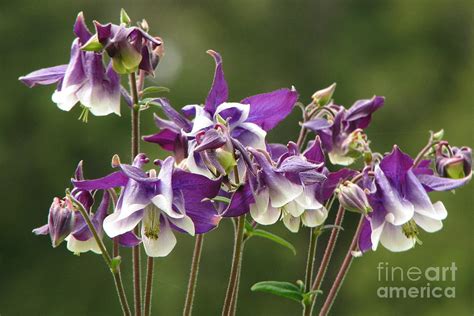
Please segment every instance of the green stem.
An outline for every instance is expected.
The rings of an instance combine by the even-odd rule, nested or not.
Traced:
[[[243,246],[243,239],[245,223],[245,215],[241,215],[237,220],[237,228],[234,245],[232,265],[226,294],[222,314],[224,316],[230,316],[233,308],[232,305],[236,305],[237,302],[233,302],[234,291],[237,291],[236,285],[238,281],[239,271],[239,267],[241,259]]]
[[[364,215],[361,215],[358,225],[353,237],[352,241],[341,266],[334,282],[324,303],[320,311],[319,316],[324,316],[328,314],[334,302],[340,288],[348,272],[353,259],[353,254],[351,253],[357,249],[357,243],[360,230],[364,219]]]
[[[154,258],[152,257],[147,257],[147,274],[145,287],[144,308],[144,315],[146,316],[150,316],[151,314],[151,300],[153,284],[153,280]]]
[[[190,276],[189,277],[187,292],[183,313],[183,316],[189,316],[192,314],[192,310],[193,302],[195,294],[200,261],[202,249],[204,238],[204,234],[198,234],[195,239],[195,243],[192,260]]]
[[[133,104],[131,111],[131,158],[132,162],[139,152],[139,140],[140,136],[139,127],[139,105],[137,84],[136,77],[135,73],[131,73],[129,76],[130,87]],[[142,316],[141,295],[141,287],[140,264],[140,245],[132,247],[133,267],[134,300],[135,316]],[[134,230],[135,234],[139,234],[138,224]]]
[[[103,258],[113,276],[120,304],[122,309],[123,315],[130,316],[131,314],[130,310],[119,271],[117,268],[113,268],[112,263],[112,259],[105,246],[102,240],[98,234],[87,212],[82,204],[71,195],[70,196],[71,200],[74,202],[85,221],[95,240],[98,245],[101,252]]]

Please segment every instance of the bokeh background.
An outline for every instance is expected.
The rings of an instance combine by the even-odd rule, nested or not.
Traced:
[[[222,53],[232,100],[239,100],[248,95],[294,85],[300,93],[300,101],[306,102],[315,90],[337,81],[336,102],[349,106],[355,100],[376,94],[386,96],[386,106],[378,112],[368,132],[374,150],[385,152],[395,143],[413,156],[425,144],[429,130],[445,128],[448,139],[455,145],[473,145],[474,53],[474,2],[470,0],[299,1],[245,0],[223,1],[54,1],[16,0],[0,2],[0,88],[1,94],[0,121],[0,189],[2,208],[0,215],[0,312],[1,316],[28,315],[116,315],[120,313],[111,278],[99,255],[85,254],[77,257],[67,251],[65,245],[53,250],[47,237],[35,237],[30,230],[44,223],[52,197],[62,194],[78,161],[84,159],[86,176],[97,177],[109,171],[110,158],[115,152],[127,160],[129,156],[129,116],[124,105],[123,116],[91,117],[88,125],[78,121],[79,108],[69,113],[58,110],[50,99],[54,87],[26,88],[17,81],[17,77],[36,69],[68,62],[74,20],[78,11],[84,11],[87,20],[118,21],[119,9],[124,6],[133,19],[147,18],[153,34],[164,37],[167,55],[159,66],[155,83],[171,88],[170,99],[176,107],[204,101],[212,79],[214,64],[205,51],[211,48]],[[423,234],[424,245],[409,252],[398,254],[381,249],[355,261],[332,311],[332,315],[472,315],[474,290],[473,249],[473,184],[454,193],[433,194],[433,200],[442,198],[449,212],[443,231],[433,235]],[[292,235],[279,224],[269,229],[296,244],[298,256],[266,240],[253,238],[245,250],[238,315],[299,315],[300,307],[294,302],[248,290],[254,282],[271,279],[294,281],[303,277],[308,236],[307,229]],[[458,268],[455,282],[430,284],[456,287],[456,299],[380,299],[375,292],[383,284],[377,280],[377,262],[404,267],[448,266],[454,261]],[[206,236],[195,304],[194,315],[219,315],[229,273],[233,239],[231,223],[223,222],[219,228]],[[153,315],[180,315],[185,293],[193,243],[190,236],[180,236],[178,245],[169,257],[156,261]],[[324,288],[331,284],[350,239],[358,216],[348,214]],[[296,109],[292,116],[268,135],[271,141],[285,142],[296,138],[298,114]],[[129,251],[122,251],[124,258],[123,269],[127,291],[131,292]],[[147,135],[155,131],[150,110],[142,116],[142,132]],[[142,146],[153,157],[163,157],[164,153],[152,146]],[[424,281],[389,284],[407,286],[427,286]]]

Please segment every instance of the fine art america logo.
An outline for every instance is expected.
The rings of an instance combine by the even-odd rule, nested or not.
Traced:
[[[411,266],[407,268],[396,266],[392,266],[387,262],[379,262],[377,266],[378,281],[382,283],[377,289],[377,296],[381,298],[444,298],[455,298],[455,288],[454,284],[456,277],[457,268],[455,262],[447,266],[429,266],[425,267]]]

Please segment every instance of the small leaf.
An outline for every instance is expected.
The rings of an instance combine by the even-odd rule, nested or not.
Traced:
[[[299,302],[303,301],[303,295],[300,291],[300,288],[294,284],[288,282],[274,281],[263,281],[255,284],[251,287],[251,291],[256,291],[268,293],[276,295],[290,299]]]
[[[287,248],[292,251],[295,256],[296,254],[296,250],[294,246],[292,244],[281,237],[267,231],[259,229],[256,229],[252,231],[252,236],[257,236],[268,239],[277,243]]]
[[[121,261],[121,257],[120,256],[116,256],[118,257],[115,257],[111,260],[110,269],[113,273],[116,273],[118,268],[120,265]]]
[[[125,9],[122,8],[120,12],[120,21],[121,25],[122,23],[128,26],[130,25],[131,21],[130,17],[129,16],[125,10]]]
[[[142,92],[143,95],[161,93],[169,93],[170,91],[170,89],[166,87],[158,86],[152,86],[145,88]]]

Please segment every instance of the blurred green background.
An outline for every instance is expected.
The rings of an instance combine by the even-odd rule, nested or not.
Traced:
[[[386,96],[386,106],[378,112],[368,132],[374,150],[387,152],[394,142],[413,156],[425,144],[429,130],[445,128],[447,137],[453,145],[473,145],[474,53],[474,4],[473,0],[297,1],[249,0],[219,1],[54,1],[17,0],[0,2],[1,71],[0,144],[1,195],[2,209],[0,217],[0,310],[1,316],[20,315],[120,315],[111,277],[99,256],[88,254],[77,257],[67,251],[65,245],[53,250],[47,237],[35,237],[30,230],[44,223],[53,196],[61,196],[78,161],[84,159],[86,176],[97,177],[109,171],[110,158],[115,152],[127,160],[129,156],[129,115],[123,105],[123,116],[91,117],[88,125],[78,121],[79,108],[70,113],[59,111],[50,99],[54,87],[28,89],[17,81],[17,77],[36,69],[68,62],[73,21],[80,10],[84,11],[87,20],[117,21],[120,8],[125,7],[132,19],[147,18],[153,34],[163,37],[166,44],[166,55],[159,67],[156,83],[171,88],[170,99],[175,106],[203,102],[212,80],[213,62],[204,52],[211,48],[222,53],[232,101],[249,95],[293,85],[300,91],[300,101],[307,102],[315,90],[337,81],[336,102],[348,106],[355,100],[376,94]],[[473,205],[473,184],[454,193],[435,194],[432,199],[443,199],[449,213],[443,231],[432,235],[422,234],[424,245],[406,253],[390,253],[382,248],[355,261],[332,311],[333,315],[472,315],[474,311]],[[308,236],[306,228],[295,236],[279,225],[269,228],[296,244],[298,256],[263,239],[253,239],[247,244],[240,290],[238,315],[300,315],[300,307],[293,302],[248,290],[254,282],[271,279],[294,281],[303,277]],[[457,265],[456,281],[430,285],[456,286],[456,299],[380,299],[375,290],[384,283],[378,282],[376,267],[379,261],[406,268]],[[206,235],[194,315],[219,315],[229,273],[233,239],[231,222],[222,222],[220,228]],[[170,257],[156,260],[156,288],[153,294],[153,315],[180,315],[185,293],[193,242],[191,237],[182,235]],[[358,216],[348,214],[324,288],[331,284],[350,239]],[[290,118],[270,133],[269,140],[284,142],[297,138],[297,110]],[[129,251],[124,251],[123,271],[127,291],[131,294]],[[150,110],[143,115],[142,132],[147,135],[155,131]],[[153,157],[164,156],[155,146],[142,146]],[[427,286],[424,281],[396,283],[403,286]]]

